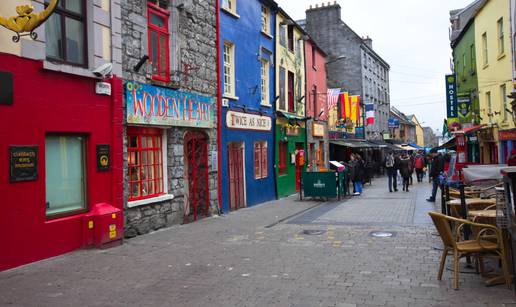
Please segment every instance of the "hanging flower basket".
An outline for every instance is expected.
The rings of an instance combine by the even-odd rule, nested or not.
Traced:
[[[297,126],[291,126],[287,125],[286,127],[285,125],[285,134],[288,136],[295,136],[299,135],[299,127]]]

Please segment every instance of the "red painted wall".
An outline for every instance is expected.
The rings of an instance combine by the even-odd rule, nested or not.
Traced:
[[[307,106],[306,107],[307,117],[318,116],[322,107],[324,110],[324,114],[317,119],[326,121],[328,116],[327,99],[327,89],[326,78],[327,74],[326,69],[326,56],[321,50],[314,46],[314,43],[310,40],[305,41],[306,87]],[[313,90],[315,84],[317,87],[317,93],[316,110],[314,115]],[[312,49],[315,53],[315,61],[312,60]]]
[[[12,72],[14,81],[14,103],[10,106],[0,105],[0,225],[2,229],[0,260],[0,271],[38,260],[68,252],[81,247],[82,241],[82,214],[59,219],[47,220],[45,214],[45,134],[50,133],[78,133],[86,136],[86,163],[87,203],[90,208],[97,203],[105,202],[121,209],[123,205],[122,140],[122,88],[121,79],[112,78],[112,96],[103,96],[95,94],[95,79],[51,71],[43,69],[41,61],[35,61],[0,53],[0,71]],[[38,145],[38,179],[34,181],[14,183],[9,183],[9,159],[8,154],[10,145]],[[111,158],[111,170],[106,172],[97,172],[96,153],[96,144],[110,144]]]

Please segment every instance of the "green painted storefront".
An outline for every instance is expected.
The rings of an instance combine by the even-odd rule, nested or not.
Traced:
[[[299,158],[299,149],[303,150],[305,154],[305,163],[300,169],[301,173],[306,170],[306,130],[303,122],[297,130],[297,135],[292,135],[292,133],[287,133],[286,125],[289,124],[287,120],[279,117],[277,120],[275,142],[275,170],[277,190],[277,194],[278,198],[289,196],[296,193],[296,162]],[[281,170],[280,167],[280,154],[282,154],[286,162],[286,167]],[[281,147],[280,145],[286,145],[286,152],[280,153]]]

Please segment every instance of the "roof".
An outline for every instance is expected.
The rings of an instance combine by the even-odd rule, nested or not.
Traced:
[[[485,126],[483,125],[476,125],[474,126],[460,130],[451,132],[453,134],[464,134],[473,133],[477,131],[482,129]]]
[[[450,35],[451,46],[455,47],[474,20],[474,18],[488,0],[476,0],[471,3],[463,9],[454,10],[450,11],[450,20],[453,24],[454,19],[458,24],[458,28],[453,30],[453,25]]]
[[[399,122],[408,125],[414,126],[417,125],[410,120],[405,114],[393,106],[391,106],[391,108],[390,112],[401,121]]]

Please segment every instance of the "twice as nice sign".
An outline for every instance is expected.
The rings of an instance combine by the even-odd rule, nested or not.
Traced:
[[[126,82],[125,87],[125,92],[127,111],[127,123],[132,124],[167,126],[178,126],[208,128],[212,128],[214,123],[214,98],[194,93],[181,91],[133,82]]]
[[[228,128],[235,129],[255,130],[262,131],[271,131],[272,127],[272,121],[270,117],[266,116],[262,116],[255,114],[244,113],[242,112],[228,111],[226,115],[226,124]]]

